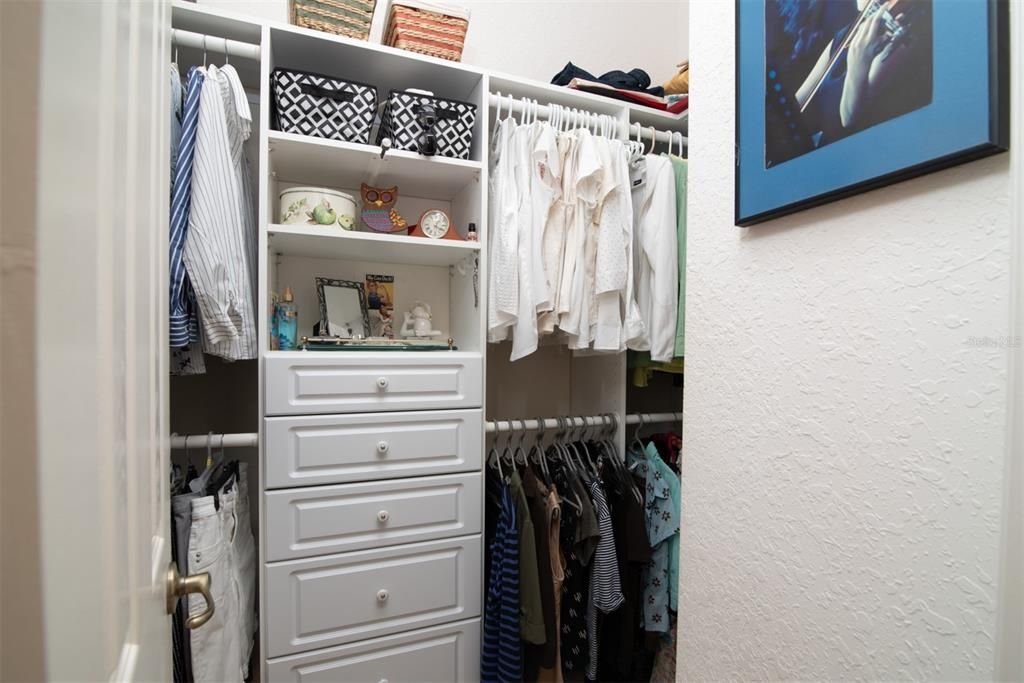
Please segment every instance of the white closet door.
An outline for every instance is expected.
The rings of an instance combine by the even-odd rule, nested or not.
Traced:
[[[170,617],[165,612],[165,575],[169,560],[167,376],[167,252],[169,188],[169,4],[166,0],[82,2],[42,0],[40,63],[37,209],[39,269],[38,328],[24,333],[37,336],[42,575],[47,679],[57,681],[155,681],[171,679]]]

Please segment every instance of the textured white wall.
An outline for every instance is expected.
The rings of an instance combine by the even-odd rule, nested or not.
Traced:
[[[463,61],[470,64],[546,82],[570,60],[597,75],[612,69],[643,68],[658,85],[675,73],[674,65],[688,56],[687,0],[451,0],[451,4],[469,9],[472,13]],[[201,5],[283,22],[288,22],[288,0],[198,0]],[[371,39],[379,43],[386,22],[387,0],[378,0]]]
[[[690,5],[692,53],[687,330],[680,629],[679,680],[979,680],[992,678],[1007,389],[1007,349],[973,344],[972,337],[998,340],[1009,333],[1010,258],[1009,155],[998,156],[745,230],[733,228],[734,2],[699,0]]]

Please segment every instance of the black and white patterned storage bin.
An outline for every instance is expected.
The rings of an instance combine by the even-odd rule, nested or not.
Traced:
[[[277,68],[271,74],[271,86],[273,97],[273,125],[275,129],[284,132],[368,144],[377,104],[377,92],[374,86],[309,72],[283,68]]]
[[[425,129],[422,123],[422,105],[431,105],[436,113],[436,121],[433,131],[436,137],[436,147],[435,154],[447,157],[469,159],[477,107],[470,103],[407,91],[393,90],[384,104],[381,122],[376,141],[378,146],[385,137],[391,139],[393,148],[429,154],[431,152],[422,148]]]

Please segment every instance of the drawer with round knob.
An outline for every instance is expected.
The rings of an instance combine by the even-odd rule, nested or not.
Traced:
[[[270,660],[267,664],[268,680],[281,682],[306,683],[321,681],[357,681],[369,683],[446,683],[478,680],[478,670],[480,639],[480,620],[473,619],[365,641]]]
[[[390,479],[481,470],[484,432],[481,409],[468,410],[403,412],[266,418],[264,422],[265,487],[269,489]]]
[[[473,534],[481,532],[482,475],[478,472],[464,474],[270,491],[265,494],[266,558],[268,562]]]
[[[480,407],[482,403],[482,358],[479,353],[450,351],[424,352],[273,352],[266,356],[266,415],[295,415],[373,411],[450,409]]]
[[[349,643],[479,616],[482,596],[481,557],[481,538],[478,534],[439,541],[433,541],[305,559],[274,562],[265,565],[265,613],[267,657],[272,658]]]

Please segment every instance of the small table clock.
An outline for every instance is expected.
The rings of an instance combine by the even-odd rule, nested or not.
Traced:
[[[424,237],[435,239],[464,240],[452,227],[450,218],[442,209],[429,209],[423,213],[417,223],[409,234],[413,236]]]

